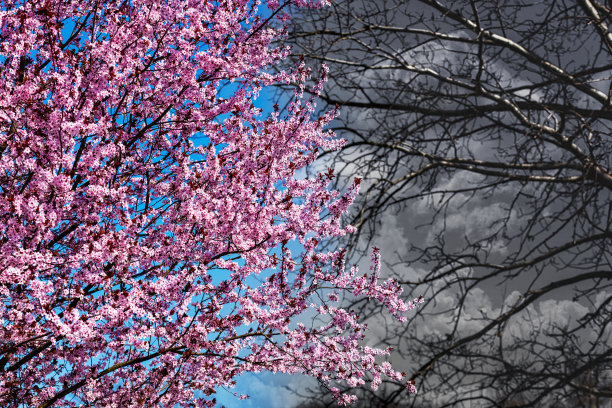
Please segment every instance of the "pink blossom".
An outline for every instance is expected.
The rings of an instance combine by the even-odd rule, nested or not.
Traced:
[[[233,386],[237,375],[265,370],[312,375],[331,385],[337,381],[359,386],[370,375],[378,383],[381,375],[400,378],[390,366],[377,364],[376,358],[389,352],[362,346],[366,329],[352,312],[331,305],[345,292],[378,300],[399,318],[415,304],[400,300],[401,287],[394,281],[379,282],[380,256],[375,249],[372,272],[363,276],[355,269],[345,270],[345,251],[325,252],[317,248],[324,239],[353,231],[340,220],[357,193],[358,179],[345,194],[330,189],[331,172],[300,180],[295,174],[316,159],[318,151],[335,149],[343,144],[325,129],[335,112],[314,118],[314,100],[302,97],[310,72],[302,65],[291,71],[271,70],[289,51],[271,46],[284,32],[263,24],[256,12],[260,1],[145,0],[97,2],[48,0],[44,2],[23,2],[0,12],[2,71],[0,82],[0,285],[2,324],[0,333],[0,406],[71,407],[82,403],[91,406],[213,406],[216,390]],[[262,87],[281,83],[298,85],[286,113],[264,116],[253,103]],[[318,327],[295,322],[318,312],[326,317]],[[355,396],[336,394],[339,404],[353,403]],[[295,0],[295,5],[321,6],[327,2]],[[288,249],[300,242],[304,251]],[[268,0],[272,9],[283,6]],[[322,79],[312,92],[322,90]]]

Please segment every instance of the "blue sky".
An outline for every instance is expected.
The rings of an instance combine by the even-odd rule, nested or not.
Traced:
[[[301,400],[287,388],[304,389],[311,380],[309,377],[267,372],[247,373],[235,379],[237,385],[232,389],[218,389],[215,397],[217,401],[217,407],[235,408],[288,408]],[[255,105],[263,110],[265,116],[273,111],[274,91],[265,87],[260,93]],[[265,7],[260,7],[260,14],[266,19],[270,11]],[[249,395],[249,399],[240,400],[238,396],[242,394]]]
[[[217,407],[225,406],[227,408],[289,408],[295,405],[300,399],[285,387],[287,386],[297,389],[304,390],[308,384],[313,380],[304,376],[281,374],[274,374],[267,372],[255,373],[245,374],[237,379],[237,386],[229,391],[222,389],[217,390],[216,398],[218,402]],[[251,397],[246,400],[239,400],[239,398],[233,395],[233,391],[239,394],[247,394]]]
[[[313,380],[305,376],[291,375],[279,373],[262,372],[260,373],[246,373],[236,379],[236,386],[231,389],[218,389],[214,397],[217,401],[217,407],[236,408],[289,408],[295,405],[300,399],[286,387],[290,387],[299,390],[305,389]],[[255,105],[263,110],[264,115],[270,114],[273,110],[274,98],[274,90],[264,88],[255,102]],[[289,247],[293,253],[300,253],[299,244],[289,241]],[[249,395],[249,399],[240,400],[238,396],[242,394]]]

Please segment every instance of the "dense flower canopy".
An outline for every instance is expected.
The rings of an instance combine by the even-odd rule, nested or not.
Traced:
[[[272,74],[271,67],[289,51],[270,46],[282,33],[270,27],[271,18],[285,18],[282,4],[267,2],[269,19],[258,16],[259,2],[243,0],[100,0],[4,1],[0,15],[0,308],[0,407],[135,406],[214,406],[217,387],[231,386],[236,375],[264,370],[308,374],[333,387],[334,380],[360,385],[368,377],[376,387],[381,375],[402,376],[375,357],[386,352],[362,346],[364,327],[335,303],[340,292],[376,298],[398,317],[414,305],[398,299],[399,287],[392,281],[378,283],[378,251],[373,254],[373,269],[369,275],[345,268],[343,251],[323,253],[316,248],[322,240],[348,232],[339,219],[358,190],[359,179],[345,195],[328,189],[332,171],[305,180],[295,173],[313,161],[320,150],[336,148],[340,143],[324,128],[334,114],[313,119],[313,102],[300,96],[308,70],[299,65],[294,71]],[[277,83],[296,83],[296,95],[285,112],[265,115],[253,103],[263,87]],[[303,1],[293,2],[301,6],[321,6]],[[337,395],[341,403],[352,397]]]

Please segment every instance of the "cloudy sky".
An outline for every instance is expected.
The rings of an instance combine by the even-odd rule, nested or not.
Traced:
[[[539,254],[530,250],[531,241],[520,236],[532,219],[537,219],[530,230],[542,249],[569,242],[578,234],[588,235],[590,226],[562,219],[568,194],[558,189],[558,200],[545,201],[545,184],[501,184],[490,192],[473,195],[469,188],[482,183],[485,177],[466,171],[440,172],[427,187],[433,191],[459,191],[445,202],[441,193],[412,199],[381,216],[377,234],[368,244],[380,247],[385,264],[383,274],[410,282],[420,281],[435,268],[435,259],[427,262],[411,262],[410,246],[429,247],[440,245],[450,254],[460,254],[476,247],[471,245],[500,227],[499,238],[482,242],[475,254],[490,263],[508,262],[514,251],[528,258]],[[427,315],[415,320],[408,334],[403,326],[379,314],[371,319],[369,343],[374,345],[391,335],[403,350],[413,350],[403,339],[412,336],[442,338],[453,330],[455,339],[477,332],[517,303],[525,292],[581,273],[578,260],[589,258],[589,254],[580,247],[539,270],[534,269],[513,277],[488,279],[467,290],[461,284],[445,286],[444,280],[416,286],[407,298],[419,296],[436,300],[427,304]],[[456,89],[448,95],[459,95],[457,99],[434,105],[422,91],[437,85],[414,73],[421,69],[434,69],[463,81],[474,76],[478,61],[474,43],[404,40],[398,30],[385,41],[375,44],[379,53],[376,58],[361,58],[359,62],[377,61],[370,70],[360,68],[345,76],[334,77],[334,65],[331,66],[331,81],[326,88],[331,96],[341,99],[348,97],[354,101],[395,102],[443,109],[482,103],[482,98],[463,98]],[[605,288],[581,297],[580,286],[570,285],[538,299],[508,321],[498,339],[509,349],[519,350],[507,360],[518,365],[528,355],[552,361],[562,338],[547,335],[554,330],[572,331],[580,319],[609,300],[612,294]],[[384,110],[343,109],[339,126],[357,128],[363,135],[375,136],[404,129],[403,142],[434,139],[437,131],[447,131],[450,136],[461,135],[461,141],[455,145],[457,155],[482,160],[506,160],[517,144],[536,139],[528,130],[496,133],[476,132],[471,135],[469,125],[478,128],[483,122],[474,121],[463,128],[433,124],[422,133],[414,115],[403,112],[391,113]],[[586,109],[595,106],[592,99],[577,91],[568,96],[554,88],[528,88],[544,78],[538,70],[522,70],[518,60],[492,50],[484,64],[492,90],[517,102],[541,103],[558,102]],[[605,54],[583,45],[597,43],[583,17],[566,17],[559,11],[550,37],[540,45],[532,36],[530,46],[539,53],[550,53],[552,61],[569,70],[588,68],[605,62]],[[363,177],[362,194],[388,171],[396,169],[398,177],[418,169],[418,162],[396,153],[381,155],[379,166],[359,166],[358,159],[364,150],[357,149],[345,151],[341,168],[346,181],[356,176]],[[293,397],[283,386],[306,389],[303,379],[259,374],[239,379],[239,388],[253,395],[248,407],[286,405]],[[435,11],[419,6],[415,8],[393,9],[390,21],[377,21],[404,27],[413,22],[418,29],[435,28],[451,36],[470,38],[474,33],[435,20]],[[588,327],[574,333],[573,344],[566,344],[579,353],[612,347],[609,329],[596,338],[596,331]],[[461,391],[483,393],[478,384],[466,376],[447,394],[438,389],[422,397],[431,403],[451,402]],[[540,5],[533,9],[505,10],[525,31],[539,18],[545,18],[549,10]],[[608,92],[611,74],[609,68],[595,75],[589,84],[598,90]],[[427,356],[412,360],[395,355],[394,365],[405,371],[416,370]],[[529,112],[529,117],[548,126],[558,126],[558,114]],[[579,189],[573,193],[593,208],[601,208],[611,197],[605,190],[593,200],[580,196]],[[563,157],[564,151],[548,145],[545,154],[526,156],[525,161],[543,157],[552,161]],[[465,282],[483,275],[483,269],[465,268],[462,272]],[[412,183],[401,192],[404,196],[416,195],[425,184]],[[468,2],[444,1],[471,17]],[[522,34],[517,27],[507,27],[510,38],[519,41]],[[400,61],[405,69],[383,71],[382,66]],[[412,5],[417,2],[386,0],[376,4],[381,7],[393,3]],[[590,135],[577,133],[580,146],[588,146]],[[330,167],[332,155],[317,164],[314,170]],[[339,53],[353,45],[338,41],[333,45]],[[482,19],[497,27],[498,21],[483,11]],[[476,2],[491,13],[495,3]],[[540,204],[542,211],[534,218],[533,206]],[[504,92],[509,87],[520,88],[515,92]],[[567,53],[555,57],[557,48]],[[601,124],[588,122],[597,131]],[[503,228],[495,223],[505,219]],[[610,267],[609,258],[601,266]],[[491,344],[482,341],[483,350]],[[434,218],[436,209],[443,212]],[[576,209],[568,207],[567,215]],[[367,256],[361,267],[367,267]],[[563,225],[571,226],[565,233]]]

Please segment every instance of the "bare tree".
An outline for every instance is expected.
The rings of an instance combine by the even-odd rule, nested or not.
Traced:
[[[394,357],[417,383],[420,396],[411,400],[399,384],[385,383],[378,392],[362,388],[362,407],[493,406],[612,407],[612,175],[610,171],[612,148],[612,5],[590,0],[543,1],[511,0],[333,0],[331,7],[302,13],[289,29],[294,53],[313,65],[328,64],[330,78],[322,98],[326,106],[341,106],[334,130],[349,141],[339,154],[327,156],[337,171],[339,185],[358,174],[364,177],[362,192],[350,220],[360,231],[351,243],[357,256],[361,243],[386,232],[380,228],[383,218],[392,215],[409,240],[409,247],[392,257],[386,271],[404,283],[407,295],[421,294],[427,299],[417,316],[403,326],[378,324],[381,342],[395,347]],[[364,319],[377,320],[378,310],[368,303],[355,303]],[[314,389],[310,406],[327,406],[326,389]]]

